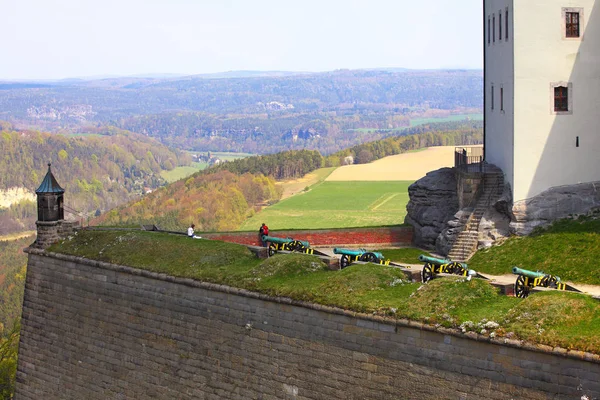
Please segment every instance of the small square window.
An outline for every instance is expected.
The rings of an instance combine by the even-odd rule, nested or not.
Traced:
[[[565,112],[569,111],[568,102],[568,88],[563,86],[559,86],[554,88],[554,112]]]
[[[576,38],[580,36],[579,13],[577,12],[566,12],[566,22],[565,20],[566,27],[566,37],[571,38]]]
[[[563,39],[581,39],[583,35],[583,8],[562,8],[562,35]]]
[[[556,115],[573,115],[573,87],[571,82],[556,82],[550,84],[550,113]]]

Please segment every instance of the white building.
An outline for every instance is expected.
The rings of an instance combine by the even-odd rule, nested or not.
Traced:
[[[484,41],[485,129],[484,140],[486,161],[501,168],[512,189],[514,203],[531,198],[552,187],[600,180],[600,0],[484,0]]]

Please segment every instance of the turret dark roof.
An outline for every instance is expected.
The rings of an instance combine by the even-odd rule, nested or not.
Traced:
[[[51,164],[48,164],[48,171],[46,175],[38,189],[36,190],[36,194],[51,193],[56,193],[61,194],[65,192],[65,191],[58,183],[53,175],[51,171]]]

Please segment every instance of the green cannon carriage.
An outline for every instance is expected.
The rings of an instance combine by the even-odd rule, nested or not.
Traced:
[[[476,275],[476,271],[469,270],[466,263],[454,262],[447,259],[442,259],[426,256],[422,254],[418,257],[420,261],[425,262],[422,272],[422,281],[425,283],[434,278],[436,274],[444,273],[449,274],[453,274],[463,276],[471,276]]]
[[[519,298],[526,298],[529,294],[531,289],[535,287],[542,287],[560,290],[567,290],[579,292],[579,290],[574,288],[573,287],[562,282],[561,281],[560,277],[549,274],[546,274],[542,272],[534,272],[516,267],[512,267],[512,273],[518,276],[515,285],[515,296]]]
[[[309,254],[313,254],[313,249],[310,248],[309,242],[305,241],[294,240],[293,238],[282,238],[264,235],[262,237],[263,241],[269,242],[268,253],[269,251],[269,256],[273,256],[276,252],[281,250],[286,251],[297,252]]]
[[[385,260],[385,257],[379,252],[374,252],[368,251],[364,249],[357,249],[355,250],[351,249],[337,248],[333,249],[334,254],[341,254],[340,263],[340,268],[342,269],[348,266],[353,262],[360,261],[366,262],[377,263],[383,265],[389,265],[391,260]]]

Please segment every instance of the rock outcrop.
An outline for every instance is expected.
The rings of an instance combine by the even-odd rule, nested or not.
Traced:
[[[446,223],[444,228],[435,240],[435,252],[442,255],[447,255],[450,251],[453,244],[461,231],[463,231],[469,217],[473,209],[462,209],[453,215]]]
[[[432,250],[436,248],[436,241],[441,232],[446,228],[446,224],[458,211],[457,183],[454,168],[443,168],[431,172],[411,185],[408,189],[410,200],[407,206],[407,215],[404,222],[412,225],[414,229],[413,241],[416,246]]]
[[[586,214],[593,209],[600,207],[600,181],[578,184],[551,188],[532,198],[514,203],[512,207],[512,220],[510,224],[511,233],[519,235],[528,235],[537,227],[541,227],[551,224],[553,221],[571,216]]]

